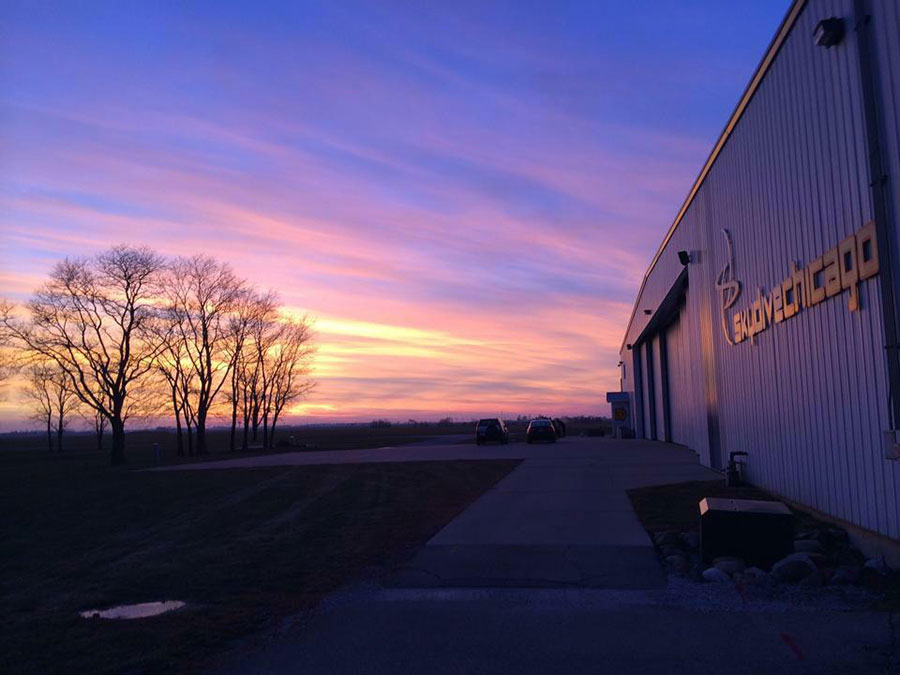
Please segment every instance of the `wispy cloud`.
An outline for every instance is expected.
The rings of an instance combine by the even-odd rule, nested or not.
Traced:
[[[783,10],[783,0],[729,4],[698,0],[631,7],[622,3],[461,3],[405,5],[359,3],[243,5],[205,2],[163,6],[6,3],[0,73],[0,294],[23,300],[59,257],[90,253],[122,241],[151,245],[168,254],[202,251],[221,257],[260,286],[276,288],[291,311],[317,316],[319,389],[294,412],[317,417],[468,414],[495,411],[602,412],[602,393],[618,386],[616,350],[642,273]],[[1,415],[18,414],[8,402]]]

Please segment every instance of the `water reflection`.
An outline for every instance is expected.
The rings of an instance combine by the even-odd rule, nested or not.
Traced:
[[[151,602],[117,606],[103,610],[88,610],[80,612],[80,617],[85,618],[122,619],[136,619],[154,616],[183,607],[185,603],[181,601],[157,601]]]

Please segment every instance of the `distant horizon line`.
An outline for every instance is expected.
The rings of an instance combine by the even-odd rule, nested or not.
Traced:
[[[300,423],[296,422],[280,424],[277,429],[342,427],[357,426],[366,426],[376,422],[388,422],[393,425],[411,426],[420,425],[437,425],[449,419],[448,424],[460,424],[473,422],[491,415],[474,415],[465,417],[450,415],[445,415],[434,419],[394,418],[386,416],[377,416],[369,418],[343,421],[329,421]],[[536,415],[519,414],[511,416],[503,416],[504,421],[513,421],[522,417],[533,419],[538,417],[579,418],[602,420],[608,420],[609,416],[572,413],[574,414]],[[172,425],[160,424],[135,425],[126,428],[126,433],[154,431],[178,432],[173,420]],[[15,435],[42,435],[47,433],[45,428],[0,428],[0,436]],[[93,429],[79,425],[79,428],[65,430],[65,434],[95,434]],[[207,431],[230,431],[230,423],[207,426]],[[237,430],[242,430],[242,425],[238,423]]]

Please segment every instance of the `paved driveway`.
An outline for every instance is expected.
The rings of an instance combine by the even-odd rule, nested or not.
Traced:
[[[677,446],[645,442],[566,438],[554,445],[510,446],[498,452],[525,455],[518,467],[436,535],[389,583],[398,587],[537,587],[656,588],[664,585],[664,577],[648,535],[636,517],[626,493],[627,488],[656,483],[714,479],[719,475],[698,465],[694,454]]]
[[[643,475],[650,476],[654,474],[673,475],[670,471],[676,466],[687,472],[697,468],[695,454],[680,446],[648,441],[621,441],[612,439],[567,437],[554,444],[540,444],[512,443],[508,445],[493,445],[477,446],[473,443],[439,443],[435,440],[429,440],[427,445],[419,444],[359,450],[291,452],[159,467],[151,470],[158,471],[207,470],[211,469],[382,462],[431,461],[504,458],[536,460],[540,459],[565,462],[579,459],[600,461],[609,466],[619,465],[639,469]]]

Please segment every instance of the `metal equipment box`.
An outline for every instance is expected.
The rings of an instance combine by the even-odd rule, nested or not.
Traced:
[[[700,518],[700,543],[702,559],[707,562],[722,556],[734,556],[742,558],[746,563],[767,569],[773,564],[793,551],[793,517],[787,506],[783,502],[721,498],[704,498],[699,502]]]

